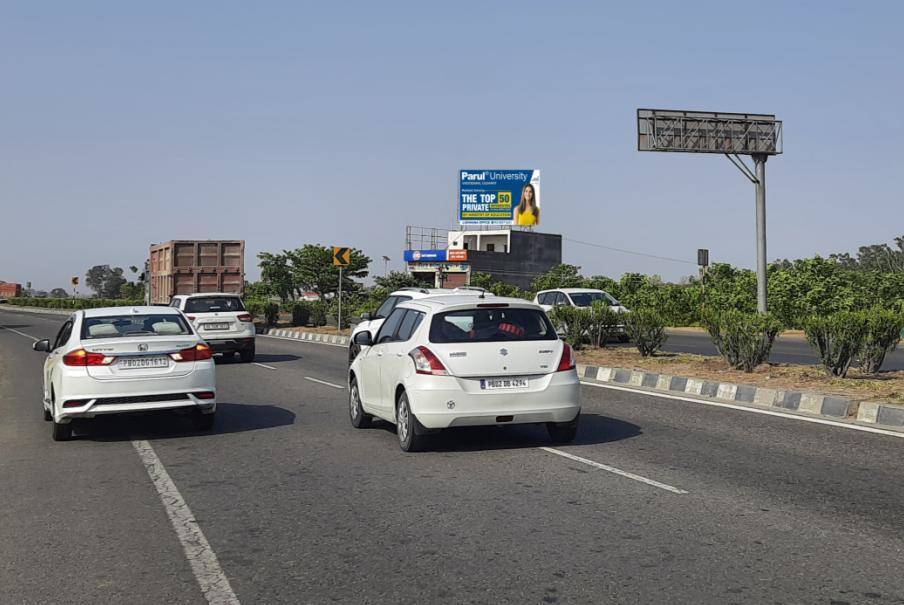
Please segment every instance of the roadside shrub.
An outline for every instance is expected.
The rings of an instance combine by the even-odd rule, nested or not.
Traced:
[[[8,299],[6,304],[18,306],[43,308],[64,309],[76,310],[103,307],[128,306],[140,306],[144,305],[144,300],[118,299],[84,298],[72,298],[64,299],[48,298],[19,297]]]
[[[868,329],[868,315],[862,311],[841,311],[836,313],[806,318],[802,322],[808,341],[816,350],[825,369],[834,376],[845,377],[850,367],[862,349]]]
[[[704,324],[712,339],[713,343],[720,354],[732,368],[752,372],[755,367],[768,360],[769,354],[775,338],[783,325],[772,315],[732,310],[706,313],[703,318]]]
[[[620,314],[612,310],[609,305],[601,301],[596,301],[592,304],[591,311],[591,324],[589,330],[590,341],[593,346],[604,347],[616,331],[623,319]]]
[[[879,309],[873,309],[867,312],[866,323],[866,331],[857,356],[857,362],[860,369],[866,373],[873,374],[879,371],[887,354],[895,349],[904,327],[904,315],[889,310]]]
[[[317,327],[326,325],[327,321],[326,316],[328,307],[326,302],[321,300],[310,302],[310,321],[313,326]]]
[[[591,327],[593,322],[591,310],[569,306],[556,306],[549,313],[549,317],[557,331],[564,331],[564,340],[569,344],[576,349],[582,348],[587,338],[587,334]]]
[[[307,326],[312,314],[310,303],[303,301],[296,301],[290,305],[288,310],[292,316],[292,325],[303,327]]]
[[[631,341],[635,342],[637,349],[643,357],[652,356],[659,350],[666,340],[664,320],[657,310],[640,308],[624,315],[624,320],[626,331]]]
[[[277,323],[279,315],[279,306],[277,303],[263,299],[250,299],[244,301],[245,309],[254,317],[263,317],[267,326],[273,326]]]

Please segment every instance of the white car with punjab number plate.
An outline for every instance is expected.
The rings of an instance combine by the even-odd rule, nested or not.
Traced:
[[[193,324],[199,334],[212,349],[214,353],[228,355],[238,353],[242,362],[248,363],[253,362],[255,355],[255,328],[252,315],[246,310],[239,295],[224,293],[203,293],[201,294],[177,295],[172,298],[170,306],[181,310]]]
[[[179,409],[193,413],[196,428],[207,431],[213,427],[216,408],[216,390],[215,369],[210,347],[201,339],[181,312],[172,307],[115,307],[80,310],[68,317],[53,340],[39,340],[33,344],[34,350],[48,353],[44,363],[43,382],[44,420],[52,421],[52,439],[59,441],[71,439],[73,419],[104,415]]]
[[[406,452],[425,448],[429,433],[448,427],[537,423],[545,424],[552,440],[561,443],[573,441],[577,431],[580,411],[579,386],[573,349],[561,340],[540,305],[516,298],[462,296],[434,296],[404,302],[396,306],[373,337],[368,330],[354,336],[363,349],[349,369],[349,409],[351,422],[357,429],[368,425],[374,416],[396,424],[400,447]]]

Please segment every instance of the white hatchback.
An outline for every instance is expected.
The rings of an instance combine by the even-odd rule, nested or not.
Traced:
[[[404,302],[392,310],[373,339],[367,330],[354,336],[362,348],[349,370],[350,416],[353,427],[365,427],[374,416],[396,424],[400,447],[407,452],[424,448],[427,434],[446,427],[535,423],[544,423],[553,441],[561,443],[575,439],[580,411],[579,386],[573,349],[559,339],[544,311],[536,304],[517,298],[459,296],[437,296]]]
[[[70,439],[72,432],[71,421],[75,418],[89,418],[105,414],[118,414],[182,408],[193,412],[196,427],[205,431],[213,427],[216,407],[215,369],[211,349],[197,334],[180,311],[165,307],[111,307],[77,311],[66,320],[53,340],[38,340],[32,348],[49,354],[44,362],[43,385],[44,420],[52,421],[52,438],[58,441]]]
[[[232,355],[238,353],[242,361],[248,363],[253,362],[255,355],[255,337],[256,331],[253,321],[253,316],[246,310],[239,295],[224,293],[204,293],[200,294],[178,295],[173,297],[170,306],[181,310],[193,324],[199,334],[215,353]]]

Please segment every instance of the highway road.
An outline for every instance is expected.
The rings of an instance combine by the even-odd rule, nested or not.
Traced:
[[[0,312],[0,600],[4,603],[205,603],[545,603],[904,603],[904,462],[902,438],[592,386],[583,386],[583,418],[577,443],[552,449],[539,426],[452,430],[437,437],[432,452],[402,454],[389,424],[356,431],[348,423],[344,384],[345,352],[342,348],[260,337],[257,364],[218,363],[218,420],[213,433],[196,433],[186,418],[151,416],[102,420],[77,426],[75,441],[53,443],[39,402],[42,355],[29,350],[33,338],[52,337],[62,317]]]
[[[792,335],[788,336],[779,336],[776,340],[771,351],[769,361],[773,363],[818,364],[819,360],[814,351],[803,336]],[[670,352],[679,352],[713,356],[718,354],[708,334],[702,331],[696,332],[678,329],[669,331],[668,338],[662,350]],[[888,355],[881,370],[904,370],[904,349],[897,349]]]

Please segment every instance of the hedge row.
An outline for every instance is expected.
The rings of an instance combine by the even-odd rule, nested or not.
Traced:
[[[59,309],[70,309],[74,310],[116,306],[129,306],[144,305],[144,300],[107,299],[87,298],[45,298],[17,297],[7,299],[6,304],[17,306]]]

